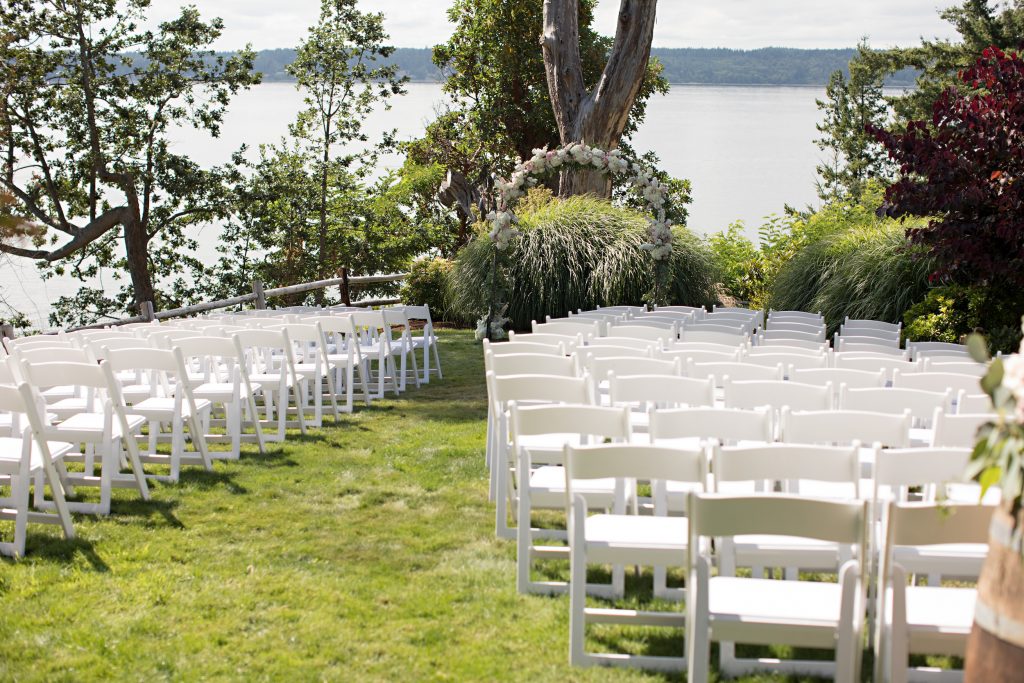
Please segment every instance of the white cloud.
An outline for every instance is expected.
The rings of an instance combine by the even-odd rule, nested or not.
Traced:
[[[815,48],[851,47],[865,34],[874,47],[919,43],[921,37],[953,38],[953,29],[938,17],[938,10],[959,3],[954,0],[859,0],[850,3],[833,0],[660,0],[653,44],[662,47],[723,47],[747,49],[768,46]],[[250,42],[257,49],[295,46],[302,38],[308,26],[318,19],[320,0],[193,0],[205,17],[220,16],[225,22],[224,34],[215,47],[231,50]],[[393,44],[405,47],[426,47],[445,40],[452,29],[446,17],[449,0],[361,0],[360,9],[382,13]],[[597,28],[605,34],[614,34],[619,0],[599,0],[596,17]],[[149,16],[156,21],[176,15],[179,0],[155,0]]]

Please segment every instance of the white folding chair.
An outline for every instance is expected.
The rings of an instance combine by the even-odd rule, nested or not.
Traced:
[[[664,347],[676,341],[678,337],[677,329],[673,326],[666,328],[658,326],[648,326],[631,324],[635,321],[628,321],[629,324],[609,326],[606,336],[614,339],[621,338],[638,339],[655,342]]]
[[[823,344],[827,342],[824,329],[814,332],[807,332],[788,329],[781,329],[770,325],[768,328],[758,333],[757,339],[759,344],[763,341],[781,341],[785,342],[790,340],[820,344]]]
[[[720,344],[736,347],[740,347],[748,345],[750,341],[750,336],[741,330],[725,330],[692,329],[685,326],[680,330],[679,338],[681,342],[688,343],[692,342]]]
[[[413,341],[409,319],[404,307],[381,309],[381,313],[386,326],[381,332],[389,337],[389,345],[392,356],[397,356],[400,360],[395,370],[397,374],[395,378],[400,392],[405,392],[407,385],[407,380],[410,373],[409,365],[411,364],[411,373],[415,386],[419,389],[420,381],[418,363],[415,352],[416,348]],[[398,336],[394,337],[395,329],[398,329]]]
[[[910,654],[934,654],[963,657],[967,640],[975,619],[977,589],[973,587],[933,585],[907,585],[907,568],[902,567],[896,554],[901,549],[967,543],[986,543],[993,507],[977,505],[938,505],[927,503],[894,503],[887,506],[885,541],[881,558],[879,618],[875,640],[876,650],[875,680],[896,683],[911,680],[934,680],[934,672],[912,667],[908,660]],[[945,680],[953,680],[956,672]]]
[[[703,448],[685,450],[646,445],[604,444],[578,447],[567,445],[565,451],[565,484],[569,529],[570,561],[570,664],[577,666],[602,665],[623,665],[662,669],[685,669],[685,658],[587,652],[585,647],[587,623],[666,626],[678,628],[685,626],[685,614],[671,611],[647,612],[634,610],[591,608],[586,607],[587,564],[671,566],[683,568],[687,567],[688,535],[687,519],[680,517],[604,513],[588,516],[588,510],[595,507],[588,497],[587,486],[610,480],[637,480],[686,482],[702,488],[707,467]]]
[[[968,393],[979,393],[981,387],[979,377],[960,373],[940,372],[927,372],[905,373],[900,370],[895,370],[893,377],[893,386],[935,392],[943,392],[950,390],[955,394],[961,391]]]
[[[326,355],[325,363],[333,377],[333,388],[335,399],[344,398],[344,405],[337,409],[346,413],[353,413],[357,382],[360,390],[359,396],[367,406],[371,399],[366,375],[367,369],[362,361],[362,353],[352,321],[349,317],[340,315],[316,316],[305,319],[305,324],[318,325],[326,343],[325,351]]]
[[[937,410],[934,414],[932,447],[974,448],[978,440],[977,434],[980,427],[985,424],[993,421],[992,413],[966,414],[950,414],[944,411]]]
[[[952,373],[970,375],[979,378],[986,373],[988,368],[986,364],[976,362],[972,360],[958,361],[951,360],[947,358],[941,358],[925,357],[920,360],[922,373],[929,373],[935,372],[940,373]]]
[[[818,386],[790,381],[772,380],[734,381],[729,376],[723,384],[724,405],[728,408],[751,409],[768,406],[777,416],[785,405],[795,410],[806,410],[827,411],[833,408],[833,390],[831,385]]]
[[[530,353],[564,356],[573,351],[566,348],[563,344],[533,343],[518,340],[524,339],[529,335],[525,335],[517,340],[499,343],[492,343],[488,340],[483,340],[483,347],[485,355],[489,353],[496,355]]]
[[[71,444],[46,440],[43,434],[42,400],[29,384],[23,382],[17,386],[0,382],[0,410],[9,413],[12,418],[9,435],[0,437],[0,475],[8,478],[11,492],[9,501],[0,500],[0,519],[14,520],[13,540],[0,543],[0,554],[21,558],[25,553],[28,523],[60,524],[65,538],[72,539],[76,535],[65,497],[65,478],[61,478],[62,458],[74,449]],[[30,491],[33,481],[37,500],[43,500],[44,485],[49,485],[56,514],[33,511],[30,504]]]
[[[987,394],[975,393],[968,393],[961,391],[957,398],[957,410],[958,414],[966,414],[995,413],[995,409],[992,403],[992,399]]]
[[[224,426],[226,434],[206,433],[204,437],[208,444],[228,440],[231,444],[229,452],[217,451],[211,452],[211,458],[239,459],[242,440],[255,440],[260,454],[266,452],[255,397],[262,387],[250,380],[244,355],[231,339],[221,337],[198,336],[174,340],[175,346],[184,358],[194,398],[209,401],[214,408],[221,405],[223,418],[211,416],[210,425]],[[254,427],[251,435],[245,433],[245,427],[250,424]],[[243,419],[246,412],[249,420]]]
[[[516,482],[514,477],[515,455],[509,443],[508,407],[513,400],[522,405],[554,403],[584,405],[594,405],[595,395],[593,383],[589,375],[585,374],[581,377],[561,377],[535,374],[500,377],[489,371],[486,375],[489,402],[488,447],[486,452],[490,471],[490,492],[496,504],[496,535],[500,538],[516,538],[515,527],[508,524],[509,506],[515,511],[517,499]],[[534,462],[542,462],[545,458],[557,464],[561,462],[563,441],[556,437],[552,439],[530,439],[531,457]]]
[[[751,357],[760,355],[775,354],[789,354],[816,357],[823,356],[828,357],[830,352],[829,348],[827,344],[811,344],[806,347],[802,346],[795,346],[787,345],[782,342],[776,343],[771,343],[758,346],[754,346],[744,349],[744,357]]]
[[[556,446],[564,462],[564,446],[573,444],[580,445],[609,439],[623,443],[630,439],[629,409],[581,405],[548,405],[521,407],[514,401],[509,404],[509,429],[515,461],[515,495],[517,506],[517,585],[520,593],[557,593],[567,589],[565,582],[549,581],[534,581],[531,576],[533,560],[565,559],[569,552],[566,546],[534,545],[534,539],[549,538],[567,540],[567,533],[553,530],[544,530],[532,527],[531,512],[537,509],[564,509],[566,498],[564,467],[548,465],[534,466],[532,437],[544,439],[546,447]],[[591,506],[624,512],[626,492],[622,482],[603,479],[583,488]],[[621,595],[624,587],[624,575],[621,565],[614,568],[610,595]]]
[[[791,337],[782,337],[784,338],[759,336],[754,338],[758,347],[774,347],[772,346],[786,347],[787,350],[793,347],[801,348],[819,353],[825,353],[828,347],[825,343],[815,340],[799,339]]]
[[[64,461],[81,461],[85,467],[83,473],[68,473],[67,480],[73,486],[99,487],[100,503],[68,502],[68,510],[106,516],[110,511],[113,487],[135,488],[143,500],[149,500],[149,491],[135,437],[145,423],[145,418],[125,412],[119,386],[112,369],[105,360],[98,364],[62,362],[23,364],[20,370],[26,382],[37,387],[65,384],[81,388],[89,398],[83,410],[54,425],[43,424],[41,428],[43,440],[85,445],[81,452],[64,454]],[[122,447],[127,453],[127,463],[131,470],[131,475],[122,475]],[[100,476],[95,476],[95,459],[100,457]]]
[[[577,317],[561,319],[554,321],[548,315],[548,322],[542,323],[531,321],[531,331],[535,333],[568,335],[574,337],[578,335],[597,337],[604,336],[605,325],[603,321]]]
[[[830,383],[837,392],[843,386],[853,389],[872,388],[880,388],[885,386],[886,378],[884,370],[871,371],[842,368],[817,368],[801,369],[794,369],[793,374],[790,379],[794,382],[822,386]]]
[[[359,353],[367,383],[373,383],[373,363],[376,363],[376,377],[377,389],[376,398],[383,399],[385,395],[385,390],[390,387],[396,397],[400,392],[400,381],[395,363],[394,352],[391,343],[390,324],[385,319],[383,311],[363,310],[348,313],[356,335],[353,341],[359,345]]]
[[[291,344],[286,329],[259,329],[255,328],[236,332],[232,335],[238,355],[246,365],[246,372],[252,383],[260,385],[258,392],[263,398],[264,417],[260,419],[268,428],[276,423],[276,431],[264,435],[264,439],[277,442],[284,442],[288,423],[289,394],[292,394],[296,405],[297,423],[302,434],[306,433],[305,417],[302,408],[302,396],[304,389],[300,385],[305,379],[298,376],[285,350]]]
[[[862,341],[852,341],[848,338],[840,337],[838,340],[837,352],[846,353],[867,353],[890,356],[903,360],[910,360],[908,351],[887,343],[883,340],[877,340],[862,337],[857,339]]]
[[[581,334],[573,335],[542,333],[521,333],[511,330],[509,333],[509,343],[518,343],[522,342],[534,344],[544,344],[556,346],[560,345],[564,346],[566,352],[570,353],[577,348],[585,344],[589,344],[595,341],[589,334],[585,336]]]
[[[970,357],[966,345],[946,342],[907,342],[907,350],[910,354],[910,360],[917,361],[929,357],[962,357],[966,362]]]
[[[403,307],[409,322],[422,321],[422,332],[418,335],[411,335],[411,342],[414,348],[422,350],[422,375],[421,382],[427,385],[430,381],[431,374],[436,372],[438,379],[443,379],[439,350],[439,342],[433,326],[429,305],[407,305]],[[435,367],[431,369],[431,358],[433,358]]]
[[[849,410],[901,414],[909,410],[912,417],[911,441],[923,446],[931,443],[932,439],[931,431],[934,427],[933,421],[936,409],[951,411],[954,396],[951,390],[944,392],[934,392],[896,387],[882,388],[851,389],[845,386],[840,394],[839,408]]]
[[[208,472],[213,470],[204,435],[210,419],[212,403],[205,399],[198,399],[194,396],[181,350],[127,348],[116,351],[104,349],[108,364],[115,373],[142,373],[146,375],[144,386],[148,388],[149,395],[141,399],[137,397],[122,408],[146,419],[149,426],[149,448],[140,455],[140,462],[169,465],[168,477],[153,477],[173,482],[178,482],[182,464],[202,465]],[[157,453],[157,446],[164,424],[170,427],[170,455]],[[193,454],[187,454],[185,450],[186,434],[193,447]]]
[[[784,368],[784,379],[791,379],[793,371],[799,369],[826,368],[828,364],[828,358],[824,355],[812,355],[781,353],[765,353],[761,354],[747,354],[742,361],[751,364],[771,366],[780,365]]]
[[[627,337],[601,337],[603,338],[590,339],[585,347],[577,350],[591,350],[597,348],[609,346],[623,348],[631,348],[652,353],[656,353],[661,347],[660,341],[642,339]]]
[[[691,494],[689,507],[690,521],[690,572],[687,607],[688,681],[707,681],[709,674],[710,640],[762,644],[782,644],[835,650],[835,662],[763,659],[720,663],[720,672],[732,677],[746,670],[767,670],[831,677],[839,683],[858,681],[864,610],[866,597],[867,503],[812,500],[780,496],[737,497]],[[727,538],[745,534],[781,534],[856,546],[856,557],[840,567],[838,583],[807,581],[782,581],[731,576],[710,576],[711,558],[702,539]]]

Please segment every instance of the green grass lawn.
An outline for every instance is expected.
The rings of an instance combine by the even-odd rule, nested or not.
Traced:
[[[445,378],[397,399],[382,400],[300,438],[296,433],[261,456],[250,445],[239,462],[216,461],[214,473],[187,468],[178,485],[152,484],[153,500],[141,503],[125,490],[117,491],[110,518],[76,517],[77,540],[64,542],[55,528],[31,526],[26,559],[0,561],[0,680],[406,680],[665,680],[664,676],[624,670],[580,670],[567,665],[568,599],[516,595],[514,543],[495,539],[483,454],[486,415],[481,351],[467,331],[444,331],[441,337]],[[662,639],[642,629],[611,633],[595,628],[592,637],[626,649],[649,646],[661,652],[683,646],[681,637]]]

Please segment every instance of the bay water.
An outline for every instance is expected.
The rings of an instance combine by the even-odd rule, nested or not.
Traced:
[[[824,96],[823,87],[675,85],[666,96],[656,96],[648,103],[646,120],[632,139],[638,152],[655,151],[661,159],[661,166],[675,177],[690,178],[694,189],[688,225],[700,234],[721,230],[740,219],[753,240],[764,216],[782,212],[785,203],[800,208],[817,203],[814,171],[823,155],[814,144],[821,115],[814,101]],[[291,83],[266,83],[239,94],[232,102],[219,139],[189,128],[177,128],[172,135],[173,147],[205,167],[224,163],[244,143],[253,159],[260,144],[279,142],[302,106],[302,96]],[[42,281],[33,262],[0,254],[0,301],[25,313],[35,325],[46,327],[51,303],[59,296],[73,294],[80,284],[68,278]],[[438,83],[409,83],[408,94],[394,100],[391,110],[376,110],[364,126],[371,140],[378,139],[386,130],[397,129],[399,139],[418,138],[446,99]],[[220,228],[210,225],[195,229],[203,258],[214,259]],[[397,168],[403,160],[397,154],[382,158],[381,168]],[[98,277],[97,286],[113,288],[110,272]]]

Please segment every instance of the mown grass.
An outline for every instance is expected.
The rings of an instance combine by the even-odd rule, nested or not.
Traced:
[[[114,512],[108,519],[76,518],[77,540],[64,542],[55,529],[33,527],[25,560],[0,562],[0,680],[474,680],[542,681],[665,680],[663,675],[632,671],[571,669],[567,663],[568,599],[516,595],[514,544],[495,539],[483,457],[485,409],[481,351],[466,331],[446,331],[441,335],[445,380],[363,409],[304,437],[294,435],[261,457],[250,447],[239,462],[217,462],[213,473],[187,469],[179,485],[153,484],[153,501],[140,503],[127,491],[115,491]],[[599,629],[590,634],[594,645],[665,653],[682,646],[682,638],[663,638],[643,629]]]

